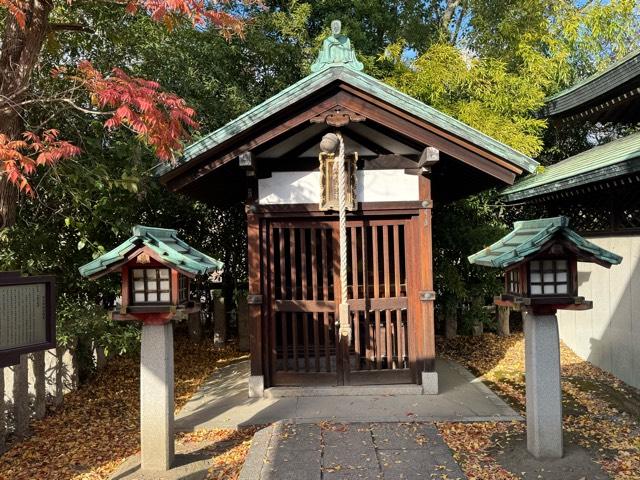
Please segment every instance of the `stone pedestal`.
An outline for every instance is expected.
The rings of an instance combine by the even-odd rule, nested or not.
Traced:
[[[502,336],[506,336],[510,335],[510,326],[509,322],[510,318],[510,307],[498,306],[497,309],[498,322],[497,329],[498,335]]]
[[[249,398],[262,398],[264,395],[264,376],[260,375],[251,375],[248,380],[248,386]]]
[[[153,325],[143,324],[142,330],[140,390],[141,412],[141,466],[142,470],[165,471],[170,469],[174,458],[174,371],[173,334],[172,323],[161,325]]]
[[[422,393],[426,395],[438,395],[438,372],[421,372],[422,388]]]
[[[526,387],[526,401],[527,445],[529,452],[537,458],[560,458],[563,454],[562,427],[562,413],[560,373],[560,356],[558,327],[556,315],[536,315],[530,312],[524,312]]]

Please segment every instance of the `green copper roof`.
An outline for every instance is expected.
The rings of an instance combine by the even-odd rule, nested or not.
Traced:
[[[168,266],[176,269],[190,276],[209,273],[222,269],[223,263],[196,250],[177,237],[177,230],[149,227],[137,225],[133,228],[133,236],[117,247],[79,268],[80,274],[85,277],[96,278],[106,273],[110,268],[126,262],[128,254],[145,246],[149,248],[164,260]]]
[[[622,85],[637,78],[640,74],[640,49],[627,55],[607,68],[548,98],[543,112],[543,116],[549,117],[558,115],[577,108],[582,107],[600,97],[606,96]],[[614,94],[620,95],[620,92]]]
[[[630,135],[593,148],[545,168],[543,172],[527,176],[501,192],[507,202],[512,202],[576,187],[582,185],[608,179],[635,172],[640,170],[640,132]]]
[[[618,264],[622,261],[622,257],[601,248],[585,239],[569,228],[569,221],[567,217],[560,216],[551,218],[515,222],[513,231],[490,246],[468,257],[469,263],[491,267],[504,268],[522,261],[528,257],[541,251],[553,238],[562,237],[575,245],[579,251],[585,255],[582,260],[595,257],[601,265],[608,266]]]
[[[460,137],[493,154],[529,172],[534,172],[538,164],[531,158],[471,127],[393,88],[361,71],[347,54],[347,47],[341,43],[341,48],[337,50],[328,43],[319,54],[318,60],[314,63],[319,69],[223,126],[188,146],[176,164],[163,163],[156,167],[155,174],[161,176],[195,158],[249,128],[265,120],[285,108],[312,95],[318,90],[334,82],[341,81],[368,93],[418,118]],[[336,63],[336,58],[343,59]]]

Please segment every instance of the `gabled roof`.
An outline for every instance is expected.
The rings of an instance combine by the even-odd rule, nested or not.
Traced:
[[[205,136],[187,147],[182,156],[175,164],[164,163],[157,166],[155,170],[156,175],[163,176],[257,124],[280,112],[291,105],[313,95],[317,91],[334,82],[342,82],[366,92],[387,103],[469,142],[482,149],[528,172],[533,172],[538,164],[533,159],[473,128],[407,95],[360,71],[338,64],[332,64],[319,71],[311,74],[273,96],[222,127]]]
[[[507,202],[513,202],[572,188],[586,184],[614,178],[623,175],[640,171],[640,132],[630,135],[590,149],[568,158],[556,164],[544,168],[543,172],[530,175],[503,190],[501,194]]]
[[[589,115],[607,115],[606,110],[611,110],[617,108],[627,110],[626,106],[633,97],[638,98],[640,91],[640,49],[631,53],[609,66],[606,70],[597,73],[548,98],[541,115],[545,117],[565,117],[575,115],[585,116],[590,109]],[[622,116],[638,115],[628,111],[621,111]]]
[[[114,268],[129,261],[128,256],[137,250],[146,247],[156,254],[167,265],[190,276],[195,276],[201,274],[207,274],[222,269],[223,263],[196,250],[177,237],[177,230],[151,227],[136,225],[133,229],[133,236],[112,250],[95,259],[79,268],[80,274],[85,277],[97,278]]]
[[[551,218],[515,222],[513,231],[490,246],[468,257],[469,263],[491,267],[504,268],[521,262],[530,256],[538,253],[547,246],[550,241],[557,237],[561,237],[573,244],[582,255],[578,260],[594,262],[607,267],[618,264],[622,261],[622,257],[601,248],[585,239],[569,228],[569,221],[567,217],[560,216]]]

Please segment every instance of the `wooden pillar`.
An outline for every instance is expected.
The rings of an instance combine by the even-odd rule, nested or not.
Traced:
[[[430,179],[420,174],[419,179],[419,196],[424,205],[418,216],[417,233],[417,241],[419,256],[419,278],[420,312],[419,317],[422,323],[422,347],[423,356],[422,371],[429,372],[435,371],[435,341],[434,318],[434,304],[435,298],[433,280],[432,235],[432,215],[431,184]]]
[[[0,455],[4,450],[5,446],[6,430],[6,418],[4,397],[5,393],[4,368],[0,368]]]
[[[249,337],[251,356],[251,373],[250,388],[250,396],[263,396],[261,391],[264,387],[262,323],[262,311],[264,299],[262,295],[261,284],[261,265],[260,222],[258,217],[251,210],[251,206],[247,206],[247,232],[248,254],[248,293]],[[260,382],[262,382],[262,388],[260,388]]]

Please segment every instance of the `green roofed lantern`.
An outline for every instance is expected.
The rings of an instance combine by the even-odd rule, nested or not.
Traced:
[[[497,304],[506,306],[543,305],[547,311],[561,308],[586,309],[591,307],[591,303],[578,296],[577,273],[577,262],[592,262],[608,268],[621,262],[622,257],[601,248],[582,237],[569,228],[569,219],[565,217],[556,217],[534,220],[514,222],[514,230],[493,244],[468,258],[472,264],[506,269],[505,282],[506,294],[495,300]]]
[[[136,225],[133,229],[133,236],[115,248],[83,266],[79,269],[82,276],[95,279],[112,272],[120,272],[122,279],[121,305],[113,315],[115,320],[140,320],[146,323],[165,323],[175,317],[176,313],[186,314],[198,311],[200,307],[192,302],[189,295],[190,279],[200,275],[209,275],[220,272],[223,266],[221,262],[198,251],[179,239],[175,230]]]
[[[527,449],[535,458],[559,458],[563,456],[562,397],[560,374],[560,349],[557,310],[587,310],[592,308],[592,302],[578,296],[578,281],[577,262],[592,262],[608,268],[621,262],[622,257],[601,248],[585,239],[569,228],[569,218],[559,217],[515,222],[513,231],[493,244],[468,258],[472,264],[506,269],[504,294],[495,298],[494,303],[505,310],[516,308],[521,310],[525,342]]]

